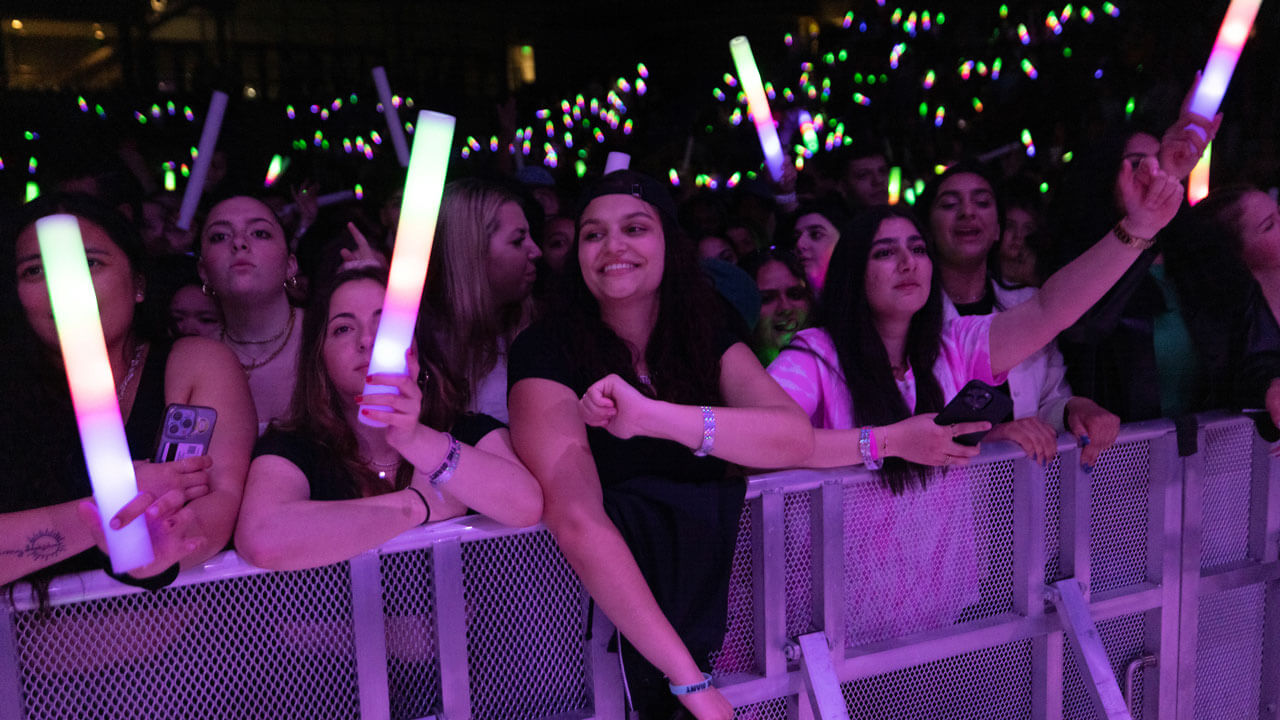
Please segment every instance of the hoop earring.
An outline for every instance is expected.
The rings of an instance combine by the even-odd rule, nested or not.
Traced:
[[[202,283],[200,288],[203,295],[211,298],[216,296],[216,292],[206,283]]]
[[[295,275],[288,278],[283,282],[283,286],[286,290],[291,291],[296,291],[298,287],[298,280],[296,275]]]

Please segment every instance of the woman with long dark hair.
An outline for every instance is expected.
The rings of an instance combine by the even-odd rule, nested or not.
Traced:
[[[538,520],[542,501],[535,481],[514,456],[505,426],[490,417],[465,413],[463,408],[447,406],[440,391],[423,391],[435,382],[429,372],[419,371],[416,353],[409,353],[409,374],[370,376],[373,383],[396,388],[398,395],[362,395],[387,283],[384,270],[368,267],[342,271],[316,296],[304,322],[298,379],[288,417],[268,430],[256,447],[236,536],[237,550],[254,564],[271,569],[297,569],[339,562],[376,546],[415,526],[456,516],[471,508],[511,525],[530,525]],[[387,425],[376,428],[360,421],[362,416]]]
[[[692,245],[677,226],[675,206],[660,183],[630,170],[608,174],[585,192],[579,216],[577,240],[566,270],[565,308],[525,331],[512,347],[510,368],[512,437],[518,453],[541,483],[546,501],[545,522],[590,594],[626,638],[622,651],[632,702],[643,717],[669,717],[678,702],[699,718],[729,718],[733,712],[703,671],[709,652],[720,648],[725,630],[728,578],[746,484],[730,464],[772,468],[795,464],[810,454],[813,433],[801,413],[764,372],[749,348],[734,338],[725,319],[716,314],[719,303],[699,271]]]
[[[4,315],[0,376],[9,404],[0,421],[0,584],[25,576],[36,580],[38,591],[51,575],[103,567],[105,558],[89,550],[96,544],[97,521],[44,276],[35,221],[62,212],[77,217],[94,284],[103,332],[140,493],[114,520],[126,523],[146,510],[156,552],[156,561],[121,580],[156,585],[171,581],[180,568],[196,565],[223,548],[232,534],[253,438],[252,405],[244,379],[229,350],[205,338],[182,338],[170,344],[162,340],[147,312],[143,245],[132,225],[114,209],[86,195],[47,195],[22,207],[5,229],[0,257],[0,310]],[[155,453],[154,441],[168,403],[211,406],[218,414],[207,456],[162,463],[147,462]]]

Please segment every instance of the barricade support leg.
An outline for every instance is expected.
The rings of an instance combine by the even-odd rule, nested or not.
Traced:
[[[1082,674],[1086,679],[1085,684],[1098,712],[1108,720],[1132,720],[1132,716],[1127,707],[1115,676],[1112,671],[1105,649],[1078,581],[1073,578],[1068,578],[1049,586],[1048,594],[1055,606],[1068,636],[1074,641]]]
[[[801,670],[812,716],[816,720],[848,720],[849,717],[832,660],[831,652],[825,632],[820,631],[803,635],[798,639],[801,650]]]
[[[353,626],[361,717],[371,720],[388,720],[390,716],[385,621],[382,608],[379,557],[377,551],[368,551],[350,559],[349,568],[351,581]]]

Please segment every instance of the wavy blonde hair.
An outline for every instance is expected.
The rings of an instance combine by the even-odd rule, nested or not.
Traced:
[[[465,411],[480,380],[496,366],[500,353],[500,345],[509,344],[518,332],[528,325],[533,313],[532,296],[502,307],[493,298],[488,279],[489,240],[497,230],[499,208],[508,203],[515,203],[523,209],[520,198],[513,192],[499,185],[477,179],[463,179],[448,184],[444,192],[432,250],[424,301],[419,319],[419,344],[442,384],[450,416]]]

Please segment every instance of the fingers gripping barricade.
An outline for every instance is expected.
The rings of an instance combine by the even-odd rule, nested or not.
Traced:
[[[752,478],[732,572],[728,633],[710,669],[740,718],[1085,718],[1118,717],[1177,719],[1258,717],[1280,698],[1280,470],[1245,418],[1200,417],[1197,452],[1179,458],[1172,423],[1129,425],[1088,475],[1079,468],[1077,449],[1063,442],[1060,457],[1045,468],[994,444],[968,470],[952,468],[919,496],[890,497],[866,471],[795,471]],[[124,588],[97,572],[55,580],[50,608],[40,612],[19,588],[0,628],[0,716],[28,718],[494,718],[624,718],[620,678],[607,627],[544,529],[505,530],[481,518],[414,530],[350,562],[299,572],[263,573],[226,552],[157,594]]]

